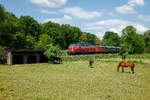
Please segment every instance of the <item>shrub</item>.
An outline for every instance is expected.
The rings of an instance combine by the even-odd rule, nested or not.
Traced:
[[[57,46],[53,46],[52,44],[48,44],[45,48],[44,56],[45,54],[48,58],[48,63],[54,63],[53,58],[55,56],[59,56],[63,53],[60,52],[62,52],[60,48]]]

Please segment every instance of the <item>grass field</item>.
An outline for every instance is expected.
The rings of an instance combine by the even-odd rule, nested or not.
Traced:
[[[44,64],[22,65],[15,65],[11,66],[5,65],[0,65],[0,100],[150,100],[150,59],[148,53],[144,55],[130,55],[127,60],[136,63],[135,70],[135,74],[130,74],[130,69],[126,68],[124,73],[119,72],[119,73],[116,72],[116,68],[118,64],[121,60],[119,56],[110,56],[96,57],[94,65],[94,68],[89,68],[88,63],[88,56],[84,57],[80,60],[77,56],[70,58],[64,58],[63,64]]]

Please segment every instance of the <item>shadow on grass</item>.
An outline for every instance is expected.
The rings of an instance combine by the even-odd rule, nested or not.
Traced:
[[[129,72],[125,71],[127,72],[119,72],[117,73],[128,74],[132,74],[132,73],[128,71]],[[135,75],[135,72],[134,73]]]

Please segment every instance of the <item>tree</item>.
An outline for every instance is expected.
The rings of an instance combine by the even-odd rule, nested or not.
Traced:
[[[105,34],[103,38],[103,41],[104,45],[109,46],[119,46],[120,44],[120,38],[117,33],[112,32],[108,31],[109,32],[105,32]]]
[[[35,46],[37,42],[36,41],[34,37],[29,34],[29,35],[26,36],[26,47],[24,48],[29,49],[35,49]]]
[[[82,32],[80,37],[79,38],[80,42],[83,41],[87,41],[87,36],[86,32]]]
[[[62,54],[61,49],[57,46],[53,46],[52,44],[48,44],[45,48],[44,56],[45,54],[48,58],[49,63],[54,63],[53,58],[54,56],[58,56]]]
[[[146,52],[150,52],[150,30],[146,30],[148,31],[144,32],[144,38],[145,42]]]
[[[0,46],[0,64],[2,64],[6,63],[6,48],[2,46]]]
[[[96,36],[95,37],[95,44],[100,45],[102,45],[102,41]]]
[[[88,33],[87,34],[87,42],[94,44],[96,43],[96,39],[94,34]]]
[[[49,44],[52,44],[52,38],[51,38],[46,34],[41,34],[39,38],[39,39],[38,43],[37,43],[35,48],[38,49],[42,49],[47,48],[45,47]]]
[[[26,44],[26,40],[24,34],[23,34],[19,32],[15,32],[17,33],[13,35],[13,39],[11,47],[13,49],[25,49]]]
[[[39,23],[31,17],[29,16],[21,16],[19,20],[19,22],[21,25],[21,32],[24,33],[25,36],[29,35],[33,36],[36,40],[38,40],[38,36],[39,36],[41,32]]]
[[[122,34],[121,41],[122,42],[121,46],[121,50],[124,50],[124,52],[127,52],[131,54],[136,53],[143,53],[144,51],[145,42],[144,44],[144,38],[141,38],[139,34],[136,33],[136,29],[132,26],[128,26],[122,30]]]
[[[136,34],[136,28],[135,28],[131,25],[129,26],[128,26],[122,30],[122,35],[125,36],[130,36],[131,35]]]
[[[82,32],[81,31],[78,27],[72,26],[71,25],[70,31],[71,35],[70,33],[72,40],[72,42],[76,43],[80,41],[79,40],[81,36]]]
[[[143,38],[140,34],[136,34],[135,40],[136,38],[135,43],[134,45],[133,43],[134,48],[134,52],[137,53],[143,53],[144,51],[145,45],[144,36]]]
[[[64,38],[66,45],[65,49],[66,48],[70,45],[70,44],[79,42],[80,41],[80,37],[82,33],[80,29],[78,27],[74,27],[67,24],[63,24],[61,27],[62,31],[62,34]]]
[[[6,16],[5,15],[5,11],[4,7],[0,4],[0,25],[3,21],[4,22]]]
[[[12,43],[11,45],[12,42],[13,44],[13,35],[17,34],[15,33],[19,31],[20,27],[19,22],[18,24],[18,19],[17,18],[14,14],[6,12],[5,15],[6,16],[5,20],[2,24],[1,26],[0,24],[0,45],[4,46],[8,48],[11,48]]]
[[[80,42],[84,41],[94,44],[101,44],[103,42],[95,35],[90,33],[82,32],[81,33],[79,39]]]
[[[53,39],[52,43],[53,41],[53,44],[58,45],[62,48],[65,48],[66,46],[65,39],[62,33],[62,30],[60,25],[56,23],[49,22],[45,23],[42,25],[42,33],[47,34]]]
[[[0,47],[0,59],[1,57],[4,53],[6,49],[5,47],[1,46]]]

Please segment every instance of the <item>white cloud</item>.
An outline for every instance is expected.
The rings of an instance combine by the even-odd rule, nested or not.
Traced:
[[[62,11],[61,9],[61,12],[69,14],[71,14],[71,15],[76,17],[80,19],[91,19],[96,17],[100,17],[101,15],[101,13],[96,11],[90,12],[86,11],[83,9],[79,7],[72,7],[68,8],[64,8]]]
[[[101,39],[106,31],[112,31],[118,33],[121,37],[122,29],[123,29],[127,26],[131,25],[135,27],[137,30],[137,32],[142,33],[146,31],[147,30],[149,29],[143,25],[139,23],[136,23],[128,21],[121,20],[115,19],[111,19],[113,20],[105,20],[92,23],[90,23],[86,25],[85,24],[85,29],[83,30],[90,31],[97,31],[97,37],[98,35]]]
[[[128,0],[128,3],[125,5],[120,6],[115,8],[118,13],[127,14],[133,14],[137,12],[134,10],[135,5],[136,6],[144,6],[145,4],[144,0]]]
[[[147,29],[148,31],[148,28],[141,24],[136,24],[135,27],[137,30],[137,32],[142,32],[142,33],[146,31]]]
[[[53,21],[51,22],[62,23],[60,24],[64,23],[67,24],[65,23],[70,23],[68,22],[72,20],[72,17],[67,15],[63,15],[65,16],[61,18],[53,18],[45,19],[44,22]]]
[[[30,2],[44,7],[48,7],[53,8],[58,7],[62,5],[66,4],[67,0],[29,0]]]
[[[148,22],[150,22],[150,16],[140,15],[139,14],[138,18]]]
[[[95,35],[102,40],[105,33],[103,32],[97,32]]]
[[[58,14],[58,12],[54,11],[50,11],[42,9],[40,9],[40,12],[46,14]]]
[[[145,4],[144,1],[145,0],[129,0],[128,3],[129,5],[133,6],[137,5],[142,6]]]
[[[136,13],[133,7],[129,5],[122,5],[124,6],[116,7],[116,11],[119,13],[125,14],[129,14]]]
[[[67,15],[64,15],[64,18],[68,20],[72,20],[72,17]]]

